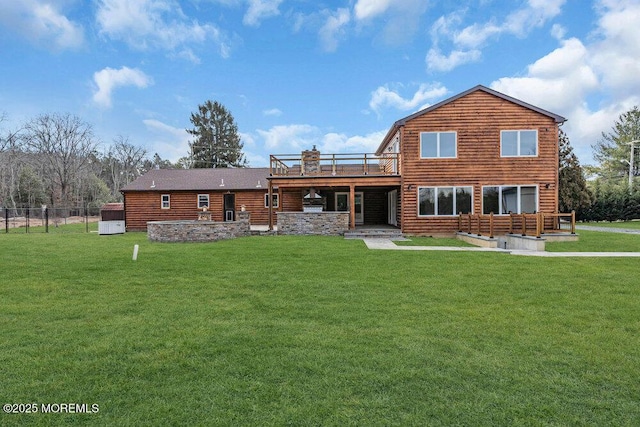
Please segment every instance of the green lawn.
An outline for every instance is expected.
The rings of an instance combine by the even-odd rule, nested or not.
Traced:
[[[550,252],[571,252],[575,251],[580,252],[640,252],[640,235],[609,232],[605,232],[581,230],[576,230],[579,237],[578,242],[566,242],[546,243],[545,249]]]
[[[454,238],[440,238],[428,237],[410,236],[405,240],[395,241],[394,243],[399,246],[438,246],[461,247],[472,247],[474,246],[461,240]]]
[[[633,221],[620,221],[610,222],[606,221],[600,222],[579,222],[575,225],[580,225],[600,227],[609,227],[616,228],[629,229],[640,230],[640,220],[635,220]]]
[[[0,396],[3,403],[98,403],[98,414],[0,414],[0,425],[262,425],[470,425],[555,425],[632,426],[640,420],[640,302],[637,259],[560,258],[518,257],[497,253],[386,251],[368,251],[362,241],[328,237],[252,237],[206,244],[149,244],[145,234],[102,236],[94,234],[9,234],[0,234]],[[140,244],[138,261],[131,261],[134,244]]]

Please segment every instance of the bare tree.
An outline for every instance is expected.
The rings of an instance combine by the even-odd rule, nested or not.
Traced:
[[[19,147],[19,131],[8,131],[0,130],[0,206],[15,208],[16,204],[14,197],[22,162],[24,156]],[[6,116],[3,112],[0,116],[0,123],[5,122]]]
[[[44,114],[28,122],[25,126],[23,136],[24,146],[27,151],[36,155],[37,162],[44,178],[50,202],[54,206],[60,204],[68,206],[72,201],[73,187],[80,185],[89,164],[90,155],[95,151],[98,144],[91,126],[77,117],[72,115]]]
[[[121,196],[119,190],[124,186],[140,176],[145,162],[147,153],[144,148],[135,146],[129,142],[128,138],[121,135],[119,135],[108,150],[103,160],[106,178],[108,184],[115,199],[120,199]]]

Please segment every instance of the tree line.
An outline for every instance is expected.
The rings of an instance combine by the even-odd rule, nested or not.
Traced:
[[[592,146],[594,158],[599,164],[582,168],[574,154],[566,134],[560,132],[559,157],[559,207],[561,212],[576,211],[577,219],[583,221],[626,221],[640,218],[640,182],[635,182],[640,172],[640,109],[636,106],[620,115],[609,132],[602,132],[600,139]]]
[[[7,208],[34,207],[44,205],[54,208],[98,207],[107,202],[121,200],[120,188],[153,167],[173,167],[170,162],[164,161],[156,154],[153,158],[149,158],[145,149],[131,143],[127,137],[119,136],[104,150],[100,150],[100,142],[94,133],[92,126],[76,116],[68,114],[43,114],[26,122],[16,131],[1,131],[0,136],[0,206]]]
[[[189,143],[189,153],[174,163],[162,158],[156,153],[150,157],[145,149],[130,142],[128,137],[118,136],[107,148],[103,149],[90,124],[71,114],[44,114],[27,121],[16,131],[6,131],[1,127],[6,116],[0,114],[0,206],[5,208],[38,207],[45,205],[52,208],[100,207],[107,202],[122,201],[120,189],[152,168],[164,168],[242,167],[247,165],[234,119],[230,112],[220,103],[207,101],[190,118],[193,128],[185,130],[195,138]]]

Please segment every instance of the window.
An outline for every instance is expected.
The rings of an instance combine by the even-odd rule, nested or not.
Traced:
[[[165,194],[161,195],[161,209],[170,209],[170,195],[168,194]]]
[[[488,186],[483,188],[483,214],[490,214],[492,211],[494,214],[525,213],[535,213],[537,210],[537,186]]]
[[[274,208],[278,208],[279,206],[279,198],[277,193],[273,193],[272,195],[273,205]],[[267,208],[269,207],[269,195],[267,192],[264,196],[264,207]]]
[[[421,158],[455,158],[457,155],[457,136],[456,132],[422,132],[420,135],[420,142]]]
[[[198,197],[198,208],[209,208],[209,195],[207,194],[199,194]]]
[[[537,145],[538,136],[536,130],[516,130],[514,131],[501,131],[501,156],[504,157],[532,156],[537,156]]]
[[[418,216],[452,215],[456,215],[460,212],[465,213],[472,213],[472,187],[419,187],[418,192]]]

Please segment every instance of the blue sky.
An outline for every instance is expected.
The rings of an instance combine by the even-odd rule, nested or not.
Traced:
[[[394,121],[480,83],[568,118],[564,127],[582,164],[592,164],[591,146],[611,127],[620,114],[640,104],[640,0],[478,0],[474,1],[390,0],[23,0],[0,2],[0,112],[6,116],[0,127],[14,130],[27,120],[43,113],[71,113],[91,124],[104,147],[122,134],[134,144],[173,161],[188,154],[190,114],[208,99],[223,103],[235,117],[250,166],[267,166],[269,154],[292,154],[315,145],[324,153],[373,152]]]

